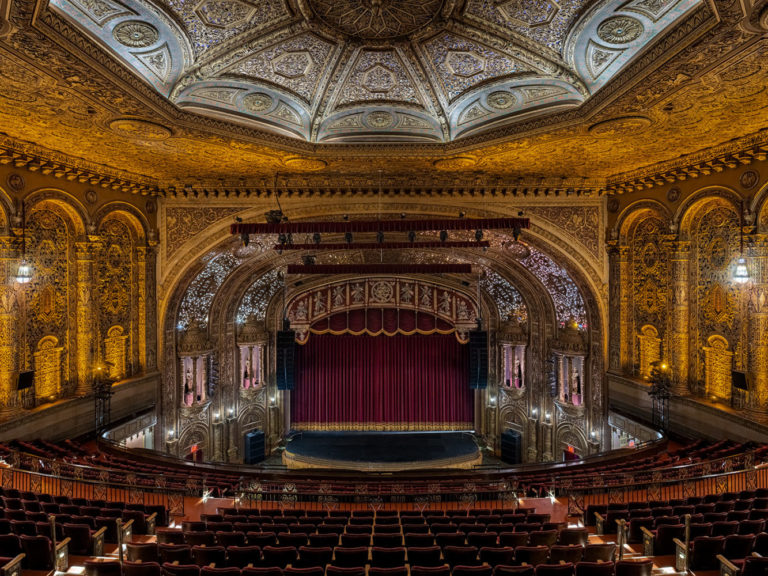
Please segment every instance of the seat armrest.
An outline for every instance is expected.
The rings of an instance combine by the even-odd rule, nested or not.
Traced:
[[[156,531],[157,519],[157,512],[155,512],[150,515],[146,517],[145,521],[146,525],[146,531],[148,535],[154,535]]]
[[[132,531],[134,520],[130,518],[127,522],[120,524],[119,528],[122,534],[121,538],[121,542],[124,544],[132,540]]]
[[[725,557],[722,555],[717,555],[716,557],[720,563],[720,576],[738,576],[740,573],[740,569]]]
[[[106,525],[102,527],[92,534],[92,556],[102,556],[104,547],[105,536],[107,529]]]
[[[641,531],[643,538],[643,554],[646,556],[654,556],[653,550],[655,537],[653,533],[645,527],[641,526]]]
[[[68,547],[71,539],[67,537],[56,545],[54,553],[54,566],[57,571],[66,572],[69,566],[68,561],[69,563],[68,553],[69,555]]]
[[[596,529],[596,534],[600,535],[604,535],[604,528],[605,520],[603,516],[598,512],[594,512]]]
[[[2,566],[2,570],[5,576],[21,576],[22,570],[22,561],[25,557],[25,554],[19,554],[7,563]]]
[[[673,542],[675,545],[675,569],[680,572],[686,572],[688,564],[688,557],[689,551],[684,542],[676,538],[673,538]]]

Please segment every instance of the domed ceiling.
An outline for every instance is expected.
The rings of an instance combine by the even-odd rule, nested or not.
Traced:
[[[162,95],[181,108],[245,124],[309,142],[368,141],[449,142],[505,124],[582,105],[661,34],[695,7],[700,0],[371,0],[50,0],[50,4],[115,54]]]

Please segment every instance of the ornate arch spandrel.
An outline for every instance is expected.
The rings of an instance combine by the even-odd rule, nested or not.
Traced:
[[[627,244],[627,234],[630,229],[636,222],[638,218],[642,218],[649,213],[654,214],[664,222],[668,231],[673,218],[673,215],[668,206],[661,202],[651,199],[643,199],[632,203],[624,208],[617,218],[614,226],[611,231],[611,235],[623,244]]]
[[[91,226],[91,220],[85,207],[76,197],[63,190],[47,188],[42,188],[29,193],[23,200],[26,206],[27,214],[29,214],[30,210],[38,209],[43,206],[56,206],[65,213],[71,222],[73,227],[73,233],[76,239],[80,240],[85,238],[88,230]]]
[[[672,220],[672,224],[681,236],[681,239],[688,239],[688,232],[691,226],[691,219],[695,217],[703,205],[708,203],[713,200],[719,200],[730,205],[735,211],[740,211],[743,199],[734,189],[723,186],[709,186],[700,189],[688,196],[679,206]]]

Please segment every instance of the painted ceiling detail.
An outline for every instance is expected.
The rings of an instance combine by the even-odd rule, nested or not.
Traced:
[[[312,142],[399,141],[449,142],[499,126],[580,106],[655,40],[703,0],[465,0],[307,0],[50,0],[50,6],[71,20],[178,107]]]

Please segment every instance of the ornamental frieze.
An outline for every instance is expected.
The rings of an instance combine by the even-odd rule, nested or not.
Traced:
[[[394,277],[372,277],[362,279],[348,280],[328,285],[293,297],[286,307],[286,314],[291,323],[292,328],[297,331],[297,340],[304,341],[308,336],[308,332],[313,323],[339,312],[356,309],[377,308],[396,308],[428,313],[453,325],[459,334],[465,333],[476,327],[478,314],[475,301],[467,295],[449,287],[426,281]]]

